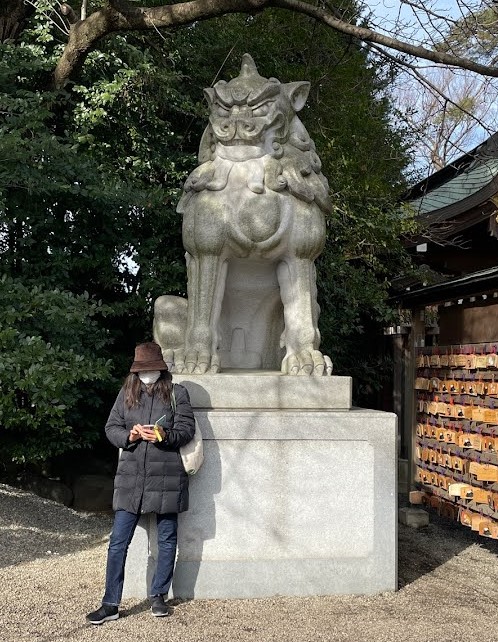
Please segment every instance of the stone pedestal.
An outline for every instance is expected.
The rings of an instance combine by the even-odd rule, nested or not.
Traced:
[[[396,415],[351,407],[351,380],[347,377],[294,377],[271,374],[224,374],[175,377],[175,381],[187,386],[204,438],[205,460],[203,468],[190,481],[190,510],[180,516],[178,557],[172,590],[175,597],[220,598],[249,598],[284,595],[368,594],[397,589]],[[143,517],[129,551],[124,596],[144,597],[153,571],[155,555],[155,516]]]

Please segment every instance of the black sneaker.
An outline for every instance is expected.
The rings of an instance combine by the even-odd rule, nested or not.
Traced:
[[[171,612],[170,611],[169,607],[165,604],[164,599],[162,595],[157,595],[150,598],[152,614],[157,617],[169,616]]]
[[[118,607],[111,605],[104,604],[98,609],[88,614],[86,618],[91,624],[99,625],[107,621],[115,620],[119,618]]]

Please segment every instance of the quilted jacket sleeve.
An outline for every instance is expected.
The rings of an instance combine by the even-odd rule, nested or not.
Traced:
[[[190,402],[188,391],[183,386],[176,384],[175,387],[176,411],[174,415],[174,420],[173,427],[167,430],[165,439],[163,443],[167,446],[177,449],[184,445],[193,439],[195,432],[195,423],[193,411]]]
[[[129,430],[127,430],[124,415],[124,390],[123,387],[120,391],[112,408],[105,427],[106,436],[111,443],[118,448],[129,449],[133,449],[136,445],[137,441],[131,444],[128,442]]]

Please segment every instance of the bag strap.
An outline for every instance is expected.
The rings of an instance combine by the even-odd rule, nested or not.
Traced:
[[[174,388],[174,384],[172,384],[172,387],[170,395],[170,401],[173,412],[174,415],[176,412],[176,400]]]

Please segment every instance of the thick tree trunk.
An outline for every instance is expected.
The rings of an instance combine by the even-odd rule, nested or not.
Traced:
[[[229,13],[249,13],[260,10],[266,5],[271,5],[271,0],[193,0],[176,4],[150,8],[130,6],[125,0],[109,0],[109,6],[91,14],[84,20],[80,20],[71,26],[69,40],[54,73],[54,87],[60,88],[79,71],[88,53],[102,37],[114,32],[136,30],[140,31],[153,29],[177,27]]]

